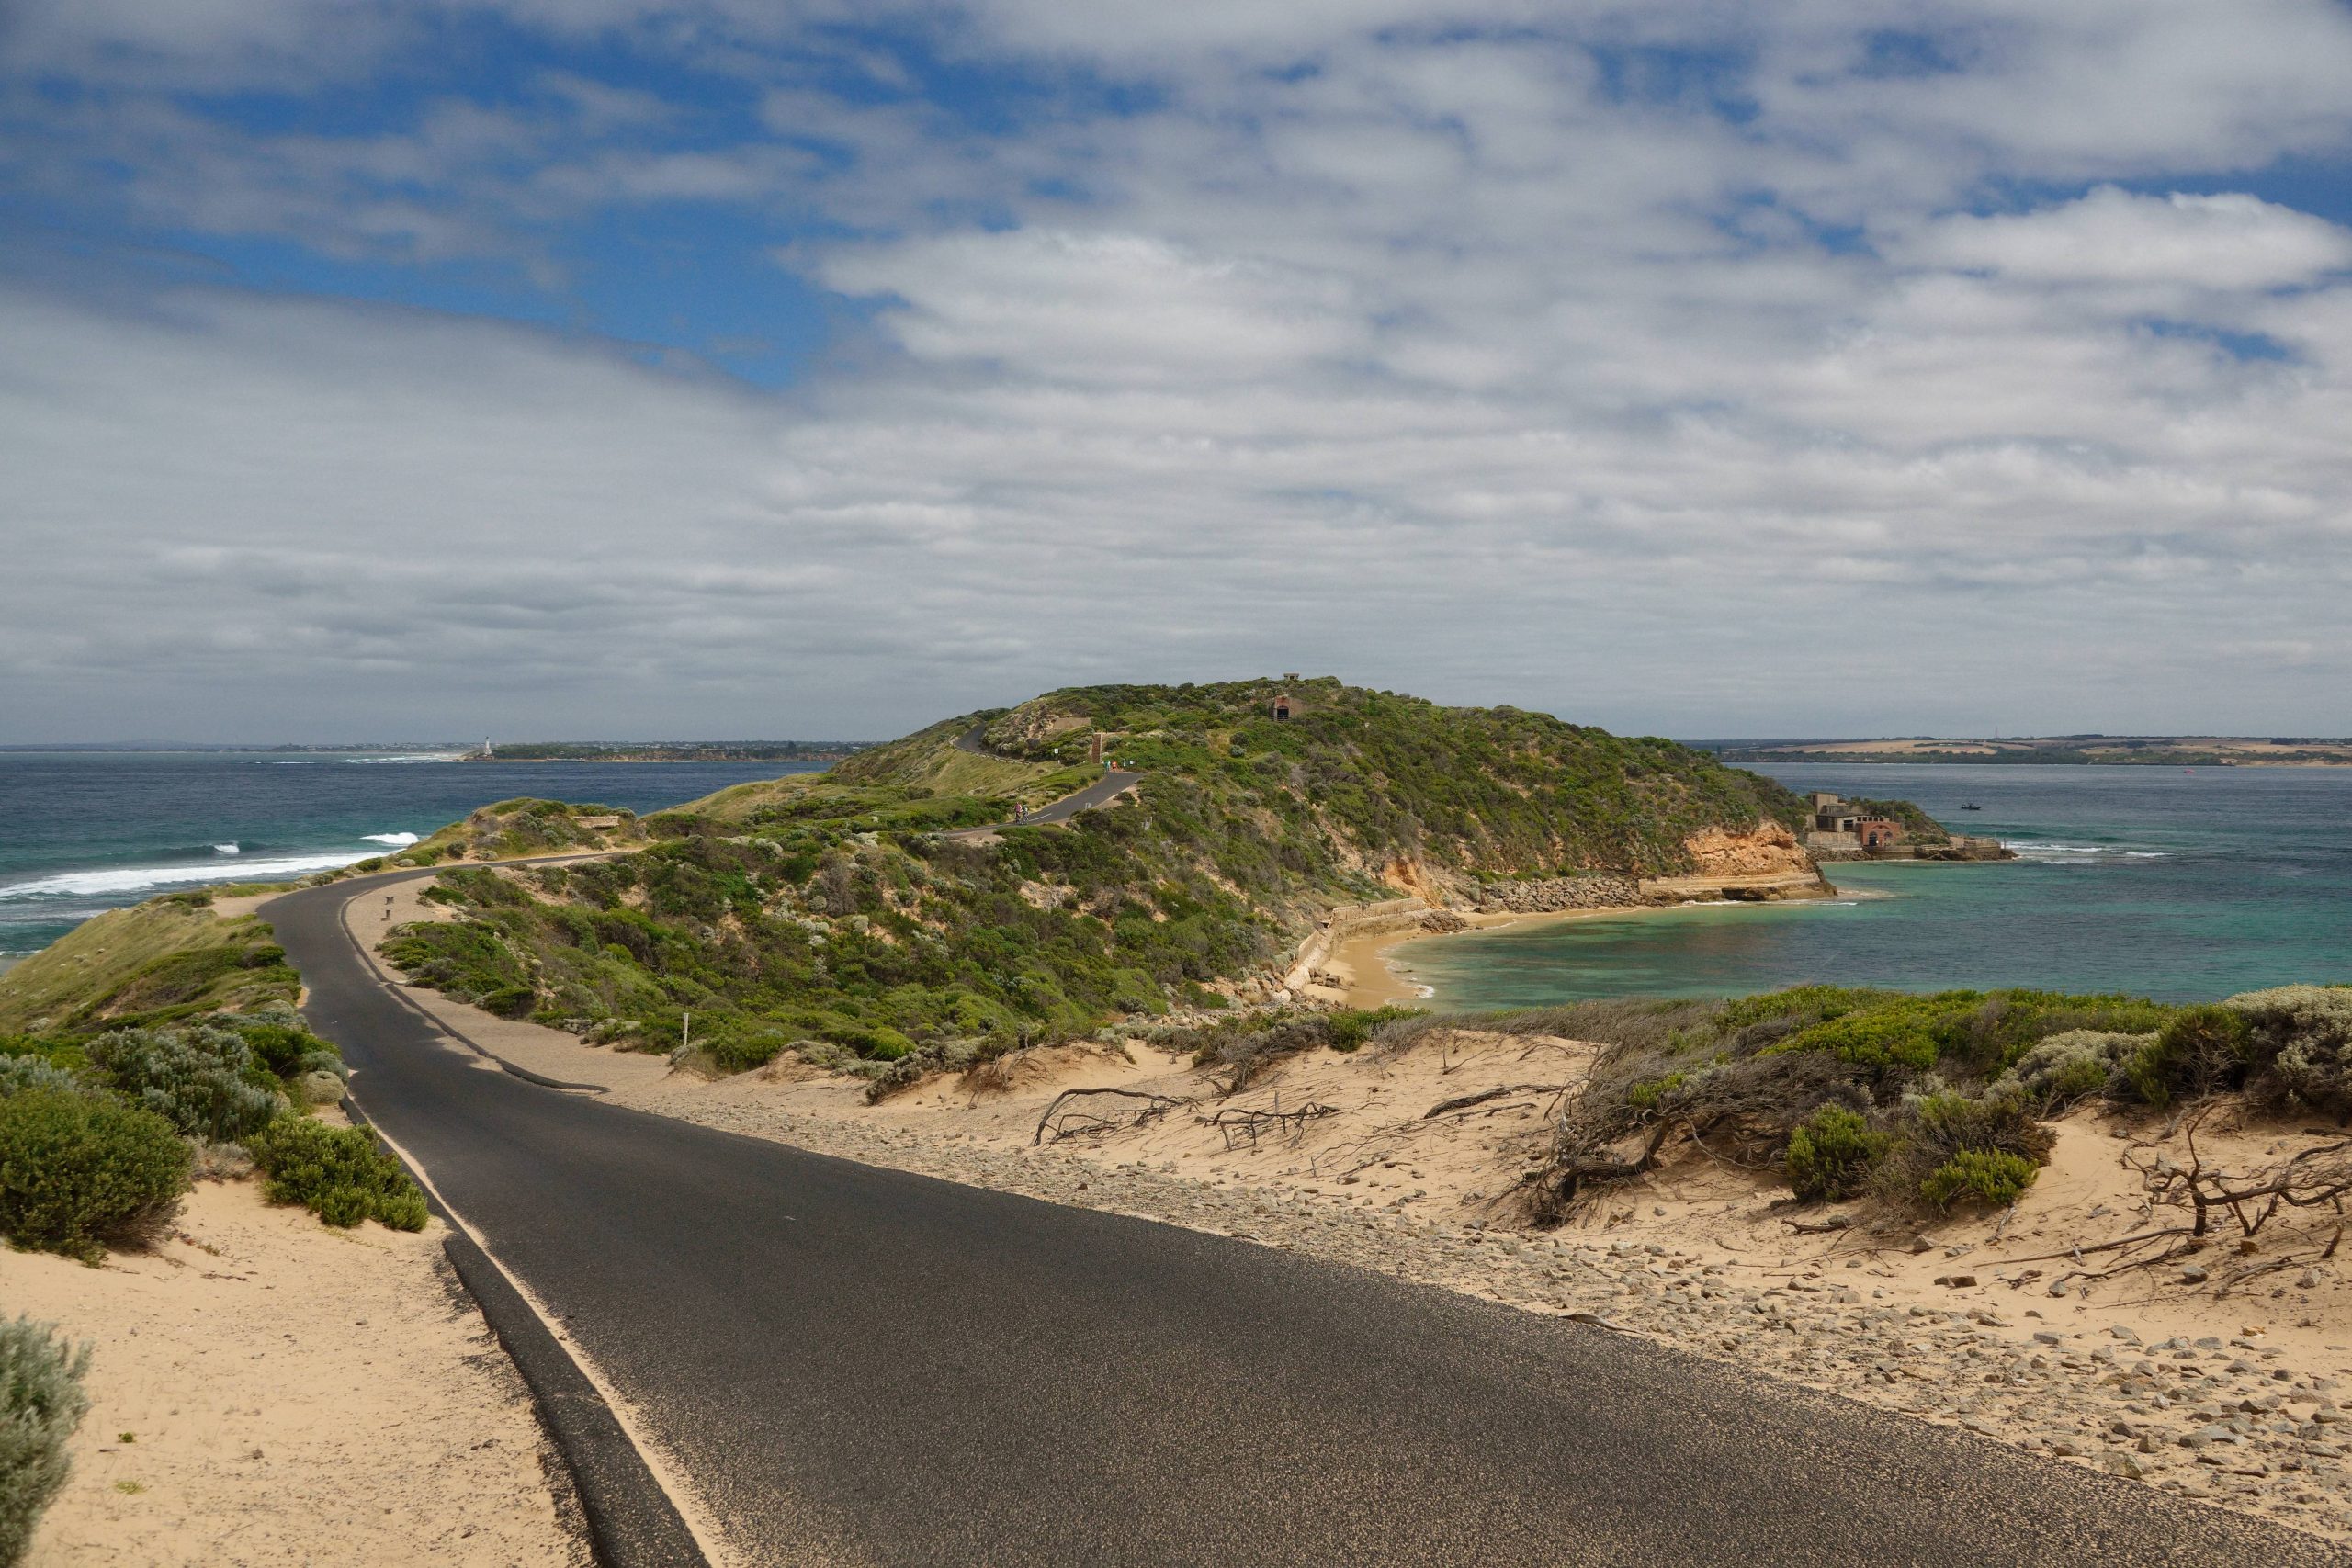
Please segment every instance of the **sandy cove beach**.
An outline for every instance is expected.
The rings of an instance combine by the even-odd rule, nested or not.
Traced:
[[[1311,986],[1306,988],[1316,998],[1359,1009],[1420,1003],[1432,999],[1433,990],[1399,971],[1387,955],[1407,943],[1510,928],[1669,912],[1684,907],[1678,905],[1643,905],[1536,913],[1462,913],[1467,931],[1435,933],[1415,930],[1376,931],[1343,940],[1320,968],[1340,983],[1336,986]]]

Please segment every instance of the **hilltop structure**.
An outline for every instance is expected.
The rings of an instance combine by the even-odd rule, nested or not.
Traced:
[[[1805,841],[1809,850],[1876,850],[1891,848],[1903,841],[1905,833],[1902,824],[1888,817],[1868,811],[1833,793],[1816,792],[1808,796],[1811,820]]]

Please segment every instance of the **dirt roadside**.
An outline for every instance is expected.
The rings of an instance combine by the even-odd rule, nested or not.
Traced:
[[[92,1342],[91,1409],[73,1444],[74,1472],[36,1535],[28,1568],[71,1568],[100,1562],[168,1565],[438,1562],[491,1568],[576,1568],[589,1560],[563,1464],[545,1438],[523,1384],[443,1259],[439,1222],[413,1235],[368,1224],[348,1232],[331,1230],[304,1210],[266,1206],[255,1181],[198,1182],[170,1240],[151,1253],[117,1255],[96,1269],[45,1254],[0,1252],[0,1308],[59,1325],[69,1337]]]

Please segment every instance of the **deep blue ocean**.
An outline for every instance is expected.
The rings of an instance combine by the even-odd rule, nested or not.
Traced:
[[[91,915],[168,890],[223,880],[281,880],[390,852],[494,800],[526,795],[599,803],[642,812],[682,803],[730,784],[812,769],[818,763],[459,763],[434,759],[308,753],[0,751],[0,961],[36,951]]]
[[[1912,799],[1956,830],[2004,840],[2021,859],[1985,864],[1883,863],[1831,865],[1827,873],[1848,897],[1792,905],[1711,907],[1544,924],[1416,942],[1391,952],[1391,961],[1449,1008],[1519,1007],[1610,995],[1734,996],[1811,980],[1917,989],[2018,986],[2128,993],[2174,1000],[2219,998],[2243,989],[2302,981],[2352,983],[2352,770],[1823,763],[1758,768],[1794,790]]]

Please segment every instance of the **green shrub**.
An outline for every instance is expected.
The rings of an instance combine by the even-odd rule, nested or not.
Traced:
[[[1421,1010],[1390,1005],[1370,1010],[1341,1010],[1328,1015],[1330,1049],[1344,1053],[1353,1052],[1368,1042],[1383,1025],[1419,1016]]]
[[[83,1385],[91,1356],[88,1345],[74,1347],[58,1336],[53,1326],[20,1317],[13,1322],[0,1321],[0,1564],[15,1565],[24,1555],[40,1517],[62,1485],[70,1471],[69,1440],[86,1413],[89,1401]]]
[[[2253,1032],[2247,1018],[2229,1006],[2199,1006],[2183,1009],[2122,1065],[2122,1079],[2135,1096],[2151,1105],[2164,1108],[2177,1095],[2196,1096],[2243,1085],[2252,1060]]]
[[[428,1213],[422,1191],[366,1127],[332,1127],[311,1118],[282,1116],[246,1142],[266,1179],[266,1195],[270,1202],[304,1205],[330,1225],[346,1228],[370,1217],[393,1229],[422,1230]]]
[[[1827,1052],[1852,1065],[1880,1072],[1905,1067],[1924,1070],[1934,1068],[1943,1050],[1944,1029],[1955,1009],[1952,1000],[1941,997],[1910,998],[1828,1018],[1804,1028],[1769,1048],[1774,1054],[1812,1050]],[[1974,994],[1961,993],[1972,1005]]]
[[[1678,1069],[1657,1077],[1636,1081],[1625,1089],[1623,1098],[1626,1104],[1637,1111],[1647,1111],[1656,1110],[1668,1095],[1686,1083],[1690,1076],[1684,1071]]]
[[[1871,1130],[1863,1115],[1842,1105],[1824,1104],[1792,1132],[1785,1159],[1792,1187],[1799,1199],[1839,1201],[1861,1193],[1893,1142],[1891,1135]]]
[[[1876,1173],[1873,1187],[1892,1201],[1941,1208],[1951,1202],[1951,1183],[1971,1173],[1991,1175],[2018,1168],[2035,1169],[2046,1159],[2055,1136],[2037,1121],[2034,1105],[2023,1095],[1994,1095],[1981,1100],[1940,1089],[1905,1098],[1895,1130],[1896,1141]],[[1974,1156],[1999,1156],[2005,1158],[1991,1165]]]
[[[2143,1049],[2155,1043],[2155,1036],[2072,1029],[2045,1038],[2027,1052],[1996,1087],[1996,1091],[2013,1088],[2027,1096],[2046,1113],[2056,1113],[2089,1096],[2122,1089],[2131,1065]]]
[[[2221,1005],[2246,1021],[2254,1087],[2269,1098],[2287,1097],[2318,1109],[2341,1112],[2352,1110],[2352,987],[2292,986],[2233,996]]]
[[[480,996],[475,1003],[483,1010],[500,1017],[516,1019],[527,1017],[537,1004],[537,992],[532,987],[517,985],[497,987]]]
[[[108,1087],[164,1118],[182,1134],[212,1142],[239,1142],[267,1124],[284,1106],[274,1077],[238,1032],[208,1021],[172,1028],[119,1030],[97,1038],[86,1048],[90,1061],[102,1071]]]
[[[235,1031],[267,1071],[281,1080],[291,1080],[313,1072],[332,1072],[342,1077],[348,1074],[334,1045],[312,1033],[291,1007],[278,1002],[245,1014],[218,1016],[212,1022]]]
[[[65,1092],[86,1092],[88,1088],[76,1074],[52,1063],[44,1056],[28,1054],[0,1055],[0,1095],[40,1089]]]
[[[863,1039],[857,1043],[862,1054],[874,1059],[888,1062],[905,1057],[917,1049],[915,1042],[900,1032],[886,1025],[865,1032]]]
[[[191,1157],[187,1145],[163,1116],[106,1097],[43,1089],[0,1097],[0,1230],[17,1245],[96,1261],[108,1246],[140,1246],[153,1240],[171,1221],[188,1185]]]
[[[2035,1180],[2039,1167],[2025,1156],[1993,1150],[1970,1149],[1960,1152],[1925,1177],[1919,1184],[1922,1199],[1940,1210],[1962,1198],[1972,1198],[1997,1207],[2014,1203]]]

